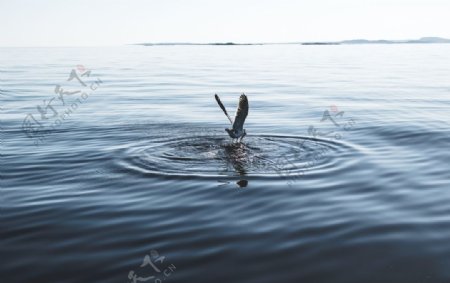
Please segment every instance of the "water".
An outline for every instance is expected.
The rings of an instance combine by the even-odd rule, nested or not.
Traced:
[[[1,221],[2,263],[0,269],[3,282],[133,282],[141,282],[450,282],[450,172],[449,167],[450,45],[286,46],[137,46],[90,48],[2,48],[0,54],[1,112]],[[248,134],[243,144],[231,144],[224,129],[229,123],[214,100],[214,93],[218,93],[229,112],[233,114],[241,91],[249,96],[250,111],[245,126]],[[83,91],[62,95],[65,105],[54,90],[57,84],[65,91]],[[68,77],[73,68],[86,85]],[[157,269],[144,261],[147,254]],[[56,112],[43,106],[50,101]]]

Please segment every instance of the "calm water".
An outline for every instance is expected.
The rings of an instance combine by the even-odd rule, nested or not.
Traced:
[[[1,130],[1,277],[4,282],[391,282],[450,282],[450,123],[450,45],[293,46],[202,46],[86,48],[0,48]],[[249,96],[250,112],[245,125],[248,135],[242,144],[231,144],[224,130],[229,124],[212,96],[217,92],[232,114],[242,91]]]

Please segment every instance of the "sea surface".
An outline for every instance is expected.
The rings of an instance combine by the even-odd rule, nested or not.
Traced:
[[[146,282],[190,283],[211,282],[312,282],[379,283],[450,282],[450,44],[416,45],[355,45],[333,46],[269,45],[255,46],[141,46],[66,48],[0,48],[1,211],[0,224],[1,254],[0,277],[2,282],[81,282],[85,283]],[[231,125],[213,98],[216,92],[233,117],[240,93],[248,95],[250,109],[245,126],[247,134],[242,143],[233,143],[224,130]]]

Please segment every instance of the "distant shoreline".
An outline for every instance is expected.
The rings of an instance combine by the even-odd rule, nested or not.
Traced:
[[[205,43],[174,42],[164,43],[142,43],[134,44],[132,45],[153,46],[167,46],[190,45],[195,46],[199,45],[204,46],[204,45],[217,46],[236,46],[265,45],[350,45],[373,44],[445,44],[450,43],[450,39],[443,38],[439,37],[423,37],[419,39],[409,40],[373,40],[359,39],[347,40],[331,42],[296,42],[274,43],[243,43],[227,42]]]
[[[277,44],[275,43],[236,43],[232,42],[216,43],[187,43],[179,42],[175,42],[173,43],[144,43],[132,44],[134,45],[153,46],[163,46],[182,45],[195,45],[193,46],[200,45],[208,45],[225,46],[244,45],[260,45]],[[280,44],[285,44],[283,43],[282,43]]]

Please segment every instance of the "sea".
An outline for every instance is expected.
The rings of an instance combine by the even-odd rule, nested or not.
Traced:
[[[0,225],[1,253],[0,277],[2,282],[119,283],[131,282],[164,283],[240,282],[249,283],[289,282],[378,283],[450,283],[450,44],[291,45],[231,45],[72,47],[0,48]],[[241,93],[248,96],[249,113],[244,125],[247,134],[241,142],[232,141],[224,129],[232,126],[213,98],[218,95],[233,119]]]

